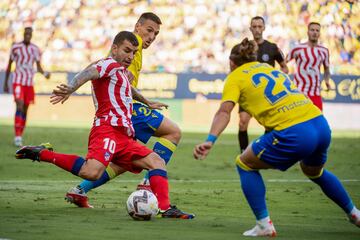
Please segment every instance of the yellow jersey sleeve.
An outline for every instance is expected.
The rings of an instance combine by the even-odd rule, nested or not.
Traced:
[[[230,101],[235,103],[235,104],[239,102],[240,96],[240,90],[239,85],[237,82],[236,76],[230,74],[225,81],[225,83],[222,96],[222,102]]]
[[[142,68],[142,39],[139,35],[135,34],[136,37],[139,43],[138,49],[131,64],[128,68],[128,69],[132,74],[134,77],[132,81],[132,86],[137,87],[139,79],[140,72]]]

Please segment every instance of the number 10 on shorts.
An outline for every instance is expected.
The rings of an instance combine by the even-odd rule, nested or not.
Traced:
[[[113,154],[115,151],[116,145],[115,141],[109,138],[104,138],[103,143],[104,141],[104,149],[109,151],[109,152]]]

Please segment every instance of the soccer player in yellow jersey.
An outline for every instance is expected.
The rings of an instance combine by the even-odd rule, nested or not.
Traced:
[[[355,207],[346,191],[336,176],[323,168],[327,158],[327,152],[331,139],[331,132],[328,124],[321,112],[308,98],[297,90],[295,85],[290,81],[287,75],[267,64],[256,61],[257,46],[255,41],[250,41],[246,38],[240,43],[233,47],[230,57],[230,66],[231,72],[228,76],[224,87],[221,105],[214,117],[210,132],[205,142],[195,146],[193,154],[196,159],[204,159],[210,151],[217,138],[226,127],[229,122],[231,112],[237,103],[259,121],[269,132],[261,136],[246,148],[244,152],[236,158],[236,165],[240,178],[243,192],[256,218],[256,226],[242,234],[246,236],[276,236],[276,231],[270,219],[265,200],[265,186],[259,170],[274,168],[284,171],[299,161],[303,173],[319,186],[326,195],[345,211],[351,222],[360,228],[360,211]]]
[[[135,130],[135,138],[146,144],[152,136],[158,137],[157,141],[154,145],[153,150],[164,160],[166,164],[170,161],[171,156],[176,149],[181,137],[181,131],[176,123],[167,118],[157,111],[139,102],[134,102],[133,105],[132,123]],[[148,48],[156,38],[159,33],[162,22],[158,16],[151,12],[146,12],[141,15],[136,24],[133,32],[137,38],[139,45],[138,49],[128,69],[131,72],[132,86],[136,88],[138,84],[140,72],[142,68],[142,50]],[[124,169],[120,168],[115,164],[110,163],[103,175],[98,180],[94,181],[85,180],[77,186],[71,189],[66,195],[66,199],[80,207],[87,208],[93,208],[88,202],[86,193],[92,189],[100,186],[124,172]],[[193,214],[184,213],[172,205],[168,210],[161,213],[162,217],[178,218],[185,219],[190,219],[195,218]],[[149,183],[149,175],[147,173],[142,184],[137,188],[151,190]]]

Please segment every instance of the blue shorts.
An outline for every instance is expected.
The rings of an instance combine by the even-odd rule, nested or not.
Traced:
[[[274,130],[256,139],[252,144],[252,151],[263,161],[280,170],[285,171],[294,164],[299,161],[303,161],[306,166],[319,166],[325,163],[327,158],[327,151],[331,141],[331,131],[326,119],[322,115],[320,116],[305,122],[297,124],[286,129],[278,131]]]
[[[135,138],[146,144],[150,138],[150,137],[154,135],[155,132],[160,125],[164,118],[162,114],[155,110],[153,110],[148,107],[147,106],[140,103],[133,103],[133,107],[132,118],[131,118],[135,132]]]

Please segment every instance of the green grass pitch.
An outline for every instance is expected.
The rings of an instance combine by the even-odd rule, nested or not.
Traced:
[[[192,220],[157,219],[146,222],[133,221],[126,213],[125,204],[128,195],[132,192],[143,175],[124,174],[102,187],[90,192],[89,197],[95,209],[80,209],[65,202],[64,197],[66,191],[82,180],[49,164],[14,159],[15,148],[12,144],[13,134],[12,127],[1,125],[0,133],[0,238],[13,239],[143,239],[244,239],[242,232],[253,227],[255,220],[240,189],[239,178],[235,169],[234,160],[238,150],[236,135],[222,135],[207,160],[197,161],[192,158],[193,145],[205,139],[205,134],[184,133],[178,149],[168,167],[172,203],[177,205],[182,210],[196,213],[196,218]],[[278,239],[360,239],[360,230],[348,222],[344,212],[323,195],[318,186],[308,181],[302,174],[297,164],[286,172],[271,170],[262,171],[267,188],[267,202],[271,216],[278,233]],[[340,178],[356,204],[360,207],[360,160],[359,137],[334,137],[329,153],[327,168]],[[88,129],[74,128],[55,128],[27,127],[25,135],[25,144],[36,144],[47,141],[52,143],[56,151],[86,155]]]

